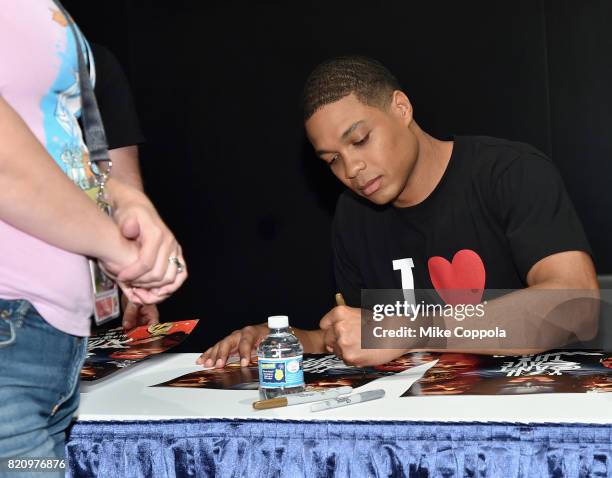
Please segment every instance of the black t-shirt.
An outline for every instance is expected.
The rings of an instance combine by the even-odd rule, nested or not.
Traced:
[[[107,49],[100,45],[91,43],[91,48],[93,53],[96,72],[96,79],[94,91],[107,137],[107,141],[110,149],[139,144],[144,142],[144,137],[141,130],[135,108],[133,99],[128,81],[116,57]]]
[[[526,276],[535,263],[551,254],[572,250],[590,252],[588,241],[559,174],[552,162],[535,148],[525,144],[487,137],[467,137],[455,137],[453,151],[445,173],[432,193],[423,202],[411,207],[377,206],[347,190],[339,197],[333,225],[333,242],[336,282],[348,305],[360,305],[361,289],[518,289],[526,287]]]

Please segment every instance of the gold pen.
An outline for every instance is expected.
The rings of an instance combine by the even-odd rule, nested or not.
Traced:
[[[314,391],[297,393],[271,399],[257,401],[253,403],[253,408],[259,410],[282,407],[306,403],[321,401],[330,399],[334,399],[341,395],[345,395],[350,394],[354,389],[350,386],[344,386],[320,391]]]
[[[338,306],[346,306],[346,303],[344,299],[342,294],[338,292],[335,296],[336,304]]]

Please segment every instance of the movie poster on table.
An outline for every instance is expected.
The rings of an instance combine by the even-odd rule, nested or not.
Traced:
[[[434,355],[426,353],[415,353],[405,355],[386,364],[369,367],[356,367],[347,365],[340,359],[332,354],[305,354],[303,362],[304,374],[307,390],[320,390],[344,386],[359,387],[377,379],[396,374],[418,365],[428,363],[434,359]],[[238,360],[231,361],[224,368],[203,370],[187,374],[153,386],[165,387],[223,389],[228,390],[257,390],[259,385],[257,357],[252,357],[251,362],[248,367],[241,367]]]
[[[121,326],[109,329],[100,330],[89,338],[87,355],[81,373],[81,381],[92,384],[101,380],[116,372],[156,355],[169,350],[184,341],[197,325],[198,320],[181,321],[161,323],[149,326],[140,326],[126,332]]]
[[[612,392],[612,353],[595,350],[557,350],[537,354],[514,356],[493,356],[472,354],[450,353],[440,354],[436,364],[432,367],[405,392],[401,397],[448,395],[518,395],[548,393],[585,393]]]

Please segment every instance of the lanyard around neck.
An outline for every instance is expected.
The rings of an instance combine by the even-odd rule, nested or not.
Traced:
[[[104,187],[112,167],[112,162],[109,157],[106,136],[87,66],[85,61],[80,35],[74,22],[59,0],[53,0],[56,5],[66,18],[74,38],[77,51],[79,75],[79,82],[82,106],[81,111],[85,142],[89,152],[89,166],[99,186],[98,197],[99,201],[104,199]],[[107,166],[104,171],[98,166],[99,162],[107,162]]]

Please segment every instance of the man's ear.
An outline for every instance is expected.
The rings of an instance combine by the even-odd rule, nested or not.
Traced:
[[[392,95],[391,106],[392,111],[397,115],[405,126],[409,126],[413,120],[413,109],[411,104],[407,96],[403,92],[399,90],[395,90]]]

